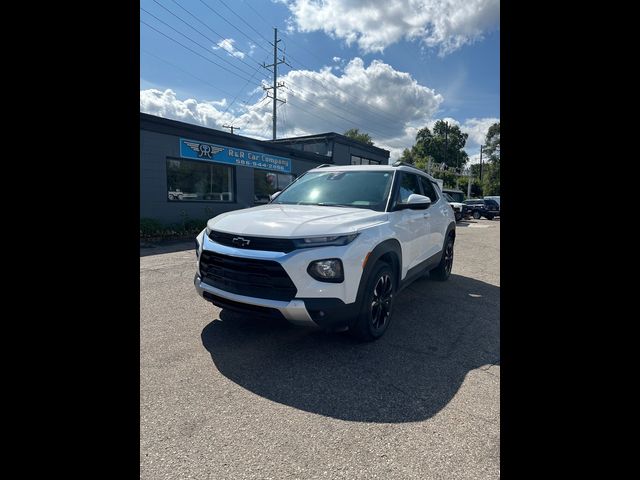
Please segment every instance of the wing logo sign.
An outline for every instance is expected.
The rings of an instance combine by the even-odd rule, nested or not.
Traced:
[[[190,159],[209,161],[214,162],[262,169],[285,173],[291,173],[291,159],[272,155],[263,152],[251,151],[227,146],[212,144],[195,140],[180,138],[180,157]]]

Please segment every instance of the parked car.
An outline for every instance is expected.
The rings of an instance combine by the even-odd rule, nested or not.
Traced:
[[[195,199],[199,196],[198,195],[194,193],[187,193],[183,192],[178,189],[178,190],[168,192],[168,196],[169,200],[178,200],[191,199]]]
[[[460,202],[456,202],[448,193],[443,193],[444,197],[449,203],[453,209],[456,222],[462,221],[464,215],[463,213],[465,210],[465,204]]]
[[[495,200],[498,204],[499,207],[500,205],[500,196],[485,196],[484,199],[488,199]]]
[[[500,216],[500,206],[495,200],[487,199],[471,199],[464,202],[467,207],[467,211],[475,220],[484,217],[490,220],[497,216]]]
[[[464,192],[460,190],[447,188],[443,188],[442,190],[443,192],[448,194],[452,197],[455,202],[464,202],[465,198],[465,196]]]
[[[197,293],[218,307],[256,316],[275,316],[298,324],[315,325],[331,331],[347,329],[358,338],[367,342],[381,337],[389,327],[397,295],[404,287],[428,272],[434,280],[444,281],[449,278],[453,263],[456,226],[453,210],[439,190],[433,177],[418,169],[397,162],[393,165],[321,166],[308,171],[273,197],[269,204],[223,213],[209,220],[206,227],[196,238],[198,264],[194,282]]]

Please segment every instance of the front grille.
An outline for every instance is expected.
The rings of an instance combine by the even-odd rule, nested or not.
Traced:
[[[293,241],[289,239],[282,239],[248,236],[215,231],[209,232],[209,238],[213,241],[222,245],[250,250],[254,250],[271,251],[288,253],[296,249]],[[245,240],[244,241],[238,240],[234,243],[233,238]]]
[[[203,250],[200,261],[200,271],[204,282],[212,286],[231,293],[257,298],[285,301],[291,301],[297,293],[297,289],[284,269],[278,262],[273,261],[234,257]]]

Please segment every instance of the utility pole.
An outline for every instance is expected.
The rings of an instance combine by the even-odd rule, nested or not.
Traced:
[[[284,55],[282,59],[278,59],[278,44],[281,40],[278,39],[277,28],[274,28],[274,41],[273,45],[274,49],[274,57],[273,64],[268,65],[262,64],[262,68],[268,69],[273,68],[273,87],[268,87],[262,86],[263,90],[267,91],[267,97],[272,98],[273,99],[272,122],[272,140],[276,140],[276,122],[277,116],[276,112],[277,102],[286,103],[286,100],[277,99],[277,89],[283,87],[284,87],[284,82],[277,82],[277,66],[283,63],[290,66],[286,61]],[[273,90],[273,96],[269,96],[268,90]]]
[[[467,198],[471,198],[471,184],[472,180],[471,171],[471,166],[469,166],[468,186]]]
[[[482,159],[483,149],[483,145],[481,145],[480,148],[480,183],[482,180],[482,170],[483,166]]]
[[[223,125],[223,128],[229,128],[232,135],[233,133],[234,135],[234,129],[236,129],[240,130],[241,129],[232,125]]]
[[[448,122],[445,122],[445,141],[444,160],[445,165],[447,160],[448,140]]]

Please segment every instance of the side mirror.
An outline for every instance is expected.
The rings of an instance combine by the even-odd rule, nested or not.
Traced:
[[[417,194],[411,194],[408,198],[407,202],[404,207],[405,208],[418,210],[423,209],[427,209],[430,205],[432,203],[429,197]]]
[[[270,200],[273,201],[281,192],[282,191],[277,191],[275,192],[269,196]]]

